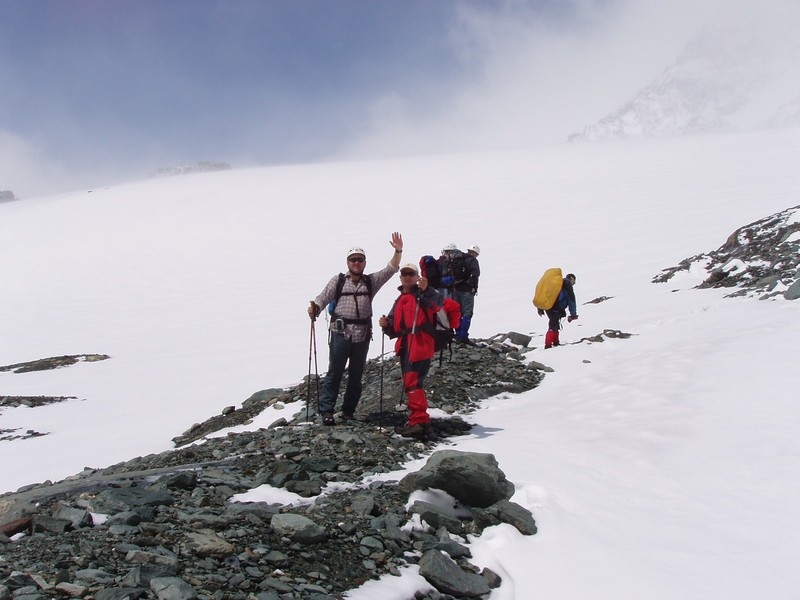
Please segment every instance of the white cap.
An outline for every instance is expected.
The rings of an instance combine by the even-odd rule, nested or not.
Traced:
[[[348,250],[347,257],[348,258],[354,255],[361,255],[365,257],[366,257],[366,254],[362,247],[353,247]]]
[[[404,270],[413,270],[418,276],[419,274],[419,266],[413,263],[408,263],[400,267],[400,273]]]
[[[443,252],[452,251],[457,251],[458,249],[457,245],[456,244],[452,242],[448,244],[443,248]]]
[[[476,256],[480,254],[480,248],[476,243],[468,248],[468,252],[469,251],[475,252]]]

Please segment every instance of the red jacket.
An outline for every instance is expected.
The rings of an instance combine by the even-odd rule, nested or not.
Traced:
[[[441,296],[435,289],[428,287],[423,294],[417,287],[411,292],[403,293],[398,297],[387,318],[388,324],[384,331],[390,338],[397,338],[394,351],[399,355],[410,347],[409,362],[416,362],[432,358],[434,354],[434,338],[429,332],[435,320],[436,313],[441,309]],[[417,315],[415,332],[411,334],[415,314]],[[419,308],[417,311],[417,302],[419,298]]]

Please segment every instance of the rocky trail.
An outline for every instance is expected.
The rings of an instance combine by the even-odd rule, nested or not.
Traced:
[[[456,345],[435,362],[427,382],[431,405],[450,415],[434,419],[434,438],[422,441],[401,438],[392,429],[407,418],[401,400],[399,364],[392,358],[370,361],[364,376],[364,393],[354,420],[323,428],[314,411],[317,383],[315,375],[289,390],[264,390],[174,437],[175,449],[99,469],[87,469],[61,482],[34,484],[0,498],[0,598],[66,598],[259,599],[337,598],[370,579],[399,572],[406,564],[417,563],[430,586],[416,596],[431,599],[486,596],[500,578],[471,564],[466,534],[478,535],[487,526],[507,521],[526,534],[536,533],[532,514],[509,500],[514,490],[491,455],[467,454],[447,450],[449,438],[467,433],[472,426],[463,419],[486,398],[499,395],[512,402],[515,394],[537,386],[546,367],[521,361],[530,337],[512,333],[475,345]],[[234,496],[265,484],[291,492],[306,500],[288,505],[235,501]],[[246,424],[267,407],[282,407],[288,414],[265,429],[208,438],[228,427]],[[452,510],[419,500],[407,508],[411,491],[432,488],[447,491],[455,501]],[[402,481],[381,481],[374,476],[401,470],[405,462],[431,455],[428,467]],[[53,368],[72,363],[60,356]]]

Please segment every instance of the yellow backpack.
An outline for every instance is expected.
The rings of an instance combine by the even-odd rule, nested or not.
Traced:
[[[538,309],[547,310],[551,309],[554,305],[562,288],[563,281],[562,270],[559,268],[550,268],[545,271],[536,286],[534,296],[532,301],[534,306]]]

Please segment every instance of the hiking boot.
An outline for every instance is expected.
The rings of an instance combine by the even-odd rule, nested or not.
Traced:
[[[429,441],[437,441],[441,439],[441,437],[434,428],[431,423],[424,424],[425,430],[425,439]]]
[[[407,425],[399,426],[394,428],[394,432],[399,434],[405,437],[415,438],[419,440],[423,439],[425,436],[425,427],[422,423],[418,423],[415,425]]]
[[[344,412],[343,412],[341,416],[343,421],[354,421],[355,417],[354,413]]]
[[[333,413],[328,412],[322,414],[322,421],[323,425],[327,426],[331,426],[335,425],[335,421]]]

